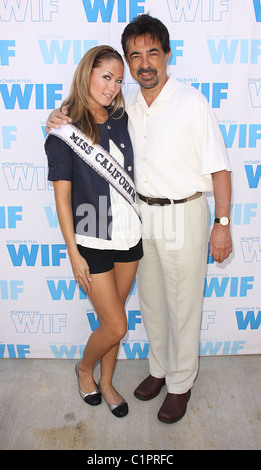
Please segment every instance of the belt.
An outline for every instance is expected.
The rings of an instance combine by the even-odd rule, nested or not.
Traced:
[[[176,200],[164,198],[157,198],[147,197],[142,195],[138,193],[139,199],[145,202],[149,205],[158,205],[162,206],[171,204],[172,202],[175,204],[184,203],[198,198],[202,196],[202,192],[198,192],[193,195],[183,199]]]

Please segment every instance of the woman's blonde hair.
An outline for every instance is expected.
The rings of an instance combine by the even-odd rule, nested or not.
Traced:
[[[90,110],[90,89],[90,78],[93,68],[99,67],[103,60],[114,59],[119,60],[124,65],[122,57],[116,50],[109,46],[104,45],[91,48],[81,59],[74,74],[70,92],[68,98],[63,102],[62,106],[66,105],[68,108],[68,113],[74,124],[78,127],[91,139],[94,144],[98,143],[100,139],[100,134],[98,126],[93,117]],[[120,90],[109,109],[109,114],[113,115],[116,111],[122,107],[121,117],[124,112],[124,98],[121,90]]]

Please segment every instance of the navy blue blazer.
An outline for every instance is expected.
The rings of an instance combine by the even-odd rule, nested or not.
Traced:
[[[91,227],[86,227],[84,235],[111,240],[109,226],[113,222],[110,209],[111,203],[110,198],[109,183],[104,180],[100,175],[87,164],[62,140],[54,135],[49,135],[45,143],[45,149],[48,161],[48,177],[49,181],[67,180],[72,182],[72,205],[75,233],[77,233],[77,225],[87,214],[81,215],[77,215],[77,209],[80,205],[86,204],[87,211],[89,203],[95,211],[95,224]],[[133,163],[133,151],[127,127],[128,117],[126,113],[119,119],[122,110],[118,110],[113,116],[109,116],[107,121],[103,124],[99,124],[99,128],[101,136],[99,144],[109,153],[109,138],[113,141],[120,150],[124,156],[124,168],[133,180],[134,176]]]

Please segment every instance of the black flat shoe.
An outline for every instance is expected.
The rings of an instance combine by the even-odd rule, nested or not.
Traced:
[[[112,414],[118,418],[126,416],[128,413],[128,405],[127,403],[121,395],[120,394],[121,400],[122,401],[118,404],[113,405],[108,402],[105,397],[102,393],[101,388],[99,383],[98,386],[98,387],[101,394],[105,400]]]
[[[85,393],[81,391],[79,383],[79,362],[80,362],[79,360],[76,364],[75,369],[76,374],[78,383],[78,390],[81,397],[86,403],[92,406],[96,406],[100,404],[101,402],[101,394],[98,388],[96,383],[97,390],[93,392],[89,393]]]

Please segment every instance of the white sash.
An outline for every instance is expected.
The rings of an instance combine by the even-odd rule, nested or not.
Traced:
[[[136,192],[133,181],[120,164],[104,149],[99,144],[93,145],[86,135],[74,126],[70,124],[66,124],[68,125],[62,126],[58,129],[52,129],[48,135],[55,135],[67,143],[79,157],[89,165],[102,177],[110,184],[127,200],[138,215],[138,210]]]

